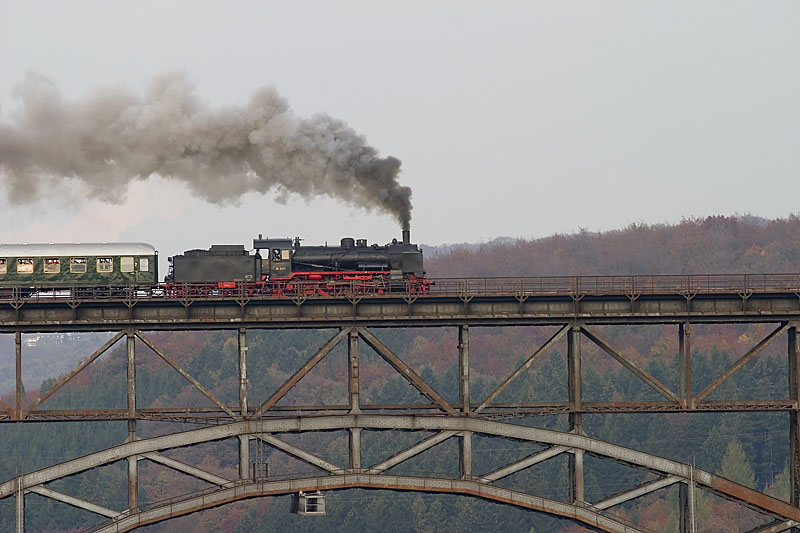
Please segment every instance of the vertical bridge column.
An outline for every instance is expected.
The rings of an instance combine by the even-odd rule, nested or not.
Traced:
[[[798,327],[795,322],[788,330],[788,358],[789,380],[789,395],[794,404],[793,408],[790,412],[790,482],[791,486],[790,503],[795,506],[800,505],[800,429],[798,425],[798,401],[800,385],[800,378],[797,358],[798,352],[797,331]],[[791,530],[797,531],[798,527]]]
[[[23,476],[20,475],[17,479],[18,485],[16,496],[16,533],[24,533],[24,499],[23,480]]]
[[[690,476],[690,480],[685,483],[679,483],[679,528],[680,533],[695,533],[696,518],[695,517],[695,503],[696,499],[695,492],[696,488],[694,480],[694,476]],[[694,469],[693,464],[690,468]]]
[[[239,388],[240,414],[242,420],[246,420],[248,416],[247,383],[247,366],[246,361],[247,357],[246,328],[240,328],[238,332],[239,360],[238,367],[240,384]],[[239,471],[240,479],[244,480],[250,477],[249,469],[250,465],[249,452],[249,435],[239,435]]]
[[[19,329],[15,333],[15,352],[16,356],[15,360],[16,376],[15,380],[16,386],[15,403],[15,416],[17,420],[22,420],[22,374],[21,343],[21,333]]]
[[[135,366],[135,331],[130,328],[127,332],[127,395],[128,411],[127,415],[128,421],[128,441],[136,440],[136,389]],[[138,507],[138,460],[137,456],[127,457],[128,465],[128,495],[129,502],[128,510],[135,511]]]
[[[468,416],[470,412],[470,380],[469,357],[469,325],[465,324],[459,326],[458,339],[459,361],[459,374],[460,378],[459,387],[459,399],[460,409],[463,414]],[[472,432],[464,431],[462,435],[459,451],[460,459],[460,467],[461,479],[472,479]]]
[[[351,329],[348,336],[348,398],[349,412],[356,415],[360,414],[359,377],[358,354],[358,331],[355,329]],[[355,427],[349,429],[349,469],[352,471],[361,471],[361,428]]]
[[[694,405],[691,388],[691,349],[690,336],[691,332],[689,322],[679,324],[679,349],[680,371],[680,386],[682,407],[686,409],[693,409]]]
[[[582,436],[582,414],[580,413],[582,396],[581,359],[580,337],[581,325],[576,323],[569,329],[567,338],[568,342],[567,360],[568,364],[568,391],[570,407],[569,422],[569,431]],[[577,450],[569,455],[570,497],[572,503],[585,501],[584,490],[583,450]]]

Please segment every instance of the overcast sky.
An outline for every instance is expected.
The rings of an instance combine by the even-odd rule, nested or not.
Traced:
[[[412,240],[429,244],[485,241],[499,236],[538,237],[558,232],[617,229],[633,222],[678,222],[682,217],[745,213],[772,218],[800,212],[800,1],[715,1],[467,2],[463,1],[171,2],[0,1],[0,122],[12,122],[21,105],[12,92],[28,72],[37,72],[58,84],[65,100],[80,100],[101,85],[116,85],[142,93],[153,75],[180,69],[195,83],[195,94],[210,107],[244,104],[256,88],[274,85],[301,118],[322,112],[346,122],[384,155],[402,159],[401,183],[413,188]],[[5,195],[0,200],[0,242],[135,240],[153,243],[164,256],[214,243],[247,243],[256,235],[305,237],[308,243],[337,242],[343,236],[363,237],[383,243],[400,234],[399,224],[390,216],[348,206],[329,198],[277,202],[274,194],[247,194],[237,206],[218,207],[197,198],[176,183],[154,177],[120,192],[117,206],[87,199],[72,179],[50,190],[42,201],[12,206]]]

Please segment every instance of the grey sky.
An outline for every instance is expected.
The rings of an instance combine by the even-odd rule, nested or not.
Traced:
[[[31,69],[56,81],[66,99],[79,99],[101,84],[117,84],[140,92],[153,74],[180,69],[196,82],[196,94],[212,107],[244,103],[256,88],[273,84],[302,118],[323,112],[346,122],[384,154],[403,160],[400,182],[413,188],[412,239],[417,242],[436,243],[486,240],[499,236],[537,237],[560,231],[614,229],[632,222],[675,222],[686,216],[743,213],[776,218],[800,211],[800,30],[800,3],[795,1],[629,2],[125,2],[0,2],[0,120],[6,121],[18,105],[11,88]],[[328,199],[275,203],[273,196],[248,195],[238,207],[219,208],[192,197],[177,185],[155,179],[132,187],[125,203],[117,206],[82,200],[82,192],[69,184],[34,206],[13,207],[0,198],[0,242],[41,241],[144,240],[166,254],[216,243],[246,243],[257,234],[305,237],[310,243],[333,242],[346,234],[384,243],[400,233],[397,222],[389,216],[358,210]]]

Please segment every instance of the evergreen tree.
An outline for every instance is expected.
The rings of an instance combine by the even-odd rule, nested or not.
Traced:
[[[721,476],[751,488],[755,488],[755,475],[753,470],[749,463],[742,446],[736,439],[728,444],[722,460]]]

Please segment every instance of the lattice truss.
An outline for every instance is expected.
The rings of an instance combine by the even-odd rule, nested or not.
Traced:
[[[618,505],[672,486],[679,487],[680,529],[685,533],[695,521],[696,491],[710,492],[763,514],[763,524],[750,532],[782,531],[800,526],[797,411],[798,407],[797,323],[782,322],[700,392],[691,392],[689,324],[678,324],[681,390],[675,393],[585,324],[575,322],[564,324],[480,402],[470,399],[469,325],[458,326],[459,400],[451,404],[370,330],[355,326],[342,327],[303,365],[255,408],[248,405],[246,329],[238,330],[239,406],[228,405],[206,388],[141,330],[122,330],[30,404],[22,406],[19,366],[15,407],[0,402],[5,421],[128,419],[128,439],[120,445],[10,479],[0,485],[0,499],[16,498],[16,530],[23,531],[26,494],[35,493],[108,518],[93,531],[123,531],[243,499],[305,491],[371,488],[469,495],[569,518],[597,530],[620,532],[647,531],[613,513]],[[591,438],[582,431],[583,413],[703,411],[712,410],[790,411],[792,502],[784,502],[696,467]],[[127,409],[44,411],[40,405],[123,338],[127,343]],[[705,401],[706,397],[781,335],[788,339],[789,399],[777,401]],[[581,338],[593,343],[665,398],[658,402],[583,402],[581,388]],[[152,409],[136,408],[136,343],[144,344],[214,404],[212,409],[184,408]],[[499,404],[494,401],[541,356],[566,339],[569,398],[567,402]],[[276,406],[309,372],[343,341],[348,345],[348,371],[347,404],[334,406]],[[359,342],[364,342],[430,403],[394,405],[369,405],[361,403],[359,376]],[[123,460],[127,462],[128,500],[126,509],[115,509],[49,488],[52,482]],[[587,454],[646,471],[644,483],[598,501],[586,501],[584,486],[584,459]],[[139,505],[139,463],[155,463],[208,483],[206,490],[143,506]],[[536,494],[536,486],[525,492],[501,487],[504,478],[560,456],[567,456],[566,502]],[[172,450],[230,439],[237,442],[238,477],[223,477],[186,461],[170,457]],[[457,444],[459,473],[448,477],[394,475],[390,471],[445,441]],[[487,471],[474,471],[473,440],[485,436],[530,445],[531,454]],[[423,432],[422,439],[371,465],[362,461],[362,440],[375,432]],[[266,470],[253,469],[253,444],[277,450],[315,468],[315,472],[273,479]],[[347,433],[347,461],[333,462],[292,441],[291,434],[338,431]],[[209,427],[149,438],[137,437],[137,420],[205,421]],[[570,431],[560,432],[503,421],[533,413],[568,413]],[[17,361],[20,361],[21,342],[17,332]]]

